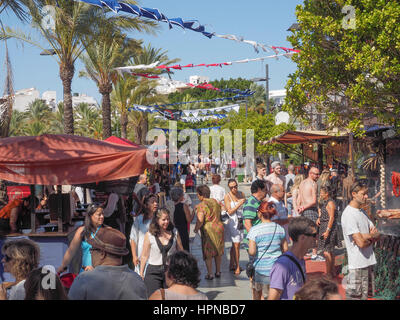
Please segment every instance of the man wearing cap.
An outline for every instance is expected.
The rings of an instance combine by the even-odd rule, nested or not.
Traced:
[[[282,174],[281,176],[281,165],[279,161],[274,161],[273,163],[272,161],[271,167],[273,171],[271,174],[266,177],[266,180],[271,182],[273,184],[279,184],[285,186],[285,178]]]
[[[146,288],[143,281],[140,276],[129,268],[128,265],[122,265],[122,257],[128,254],[128,250],[126,247],[126,238],[124,234],[114,228],[108,227],[104,227],[99,230],[94,238],[88,240],[91,246],[92,264],[95,270],[82,272],[74,281],[69,292],[69,298],[72,300],[147,300],[147,295]]]

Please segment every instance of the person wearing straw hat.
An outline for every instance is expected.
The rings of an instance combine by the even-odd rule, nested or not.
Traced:
[[[124,234],[114,228],[108,227],[104,227],[99,230],[94,238],[88,240],[91,246],[92,264],[95,270],[81,273],[74,281],[69,292],[69,299],[74,300],[147,300],[148,297],[144,283],[140,276],[128,267],[128,265],[122,265],[122,257],[128,254],[129,251],[126,246],[126,238]]]

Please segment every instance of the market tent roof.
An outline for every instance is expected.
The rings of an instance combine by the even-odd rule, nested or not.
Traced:
[[[119,145],[84,137],[71,135],[52,135],[47,134],[39,136],[29,136],[13,137],[0,139],[0,179],[27,184],[58,185],[70,185],[121,179],[139,175],[147,168],[151,166],[146,159],[147,148],[140,146],[129,146]]]
[[[281,143],[284,144],[294,144],[307,143],[312,142],[318,140],[329,139],[348,136],[348,133],[343,131],[342,132],[336,131],[337,132],[325,131],[295,131],[289,130],[282,134],[274,137],[267,141],[260,142],[263,144]]]
[[[119,137],[114,136],[110,136],[110,137],[104,140],[105,141],[118,144],[123,145],[133,146],[140,147],[140,145],[133,142],[127,139]]]

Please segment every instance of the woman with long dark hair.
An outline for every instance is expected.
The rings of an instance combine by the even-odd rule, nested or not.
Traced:
[[[27,277],[24,285],[26,294],[25,300],[68,300],[68,297],[60,279],[58,276],[49,270],[44,270],[44,267],[32,270]],[[50,275],[50,279],[54,280],[54,286],[43,286],[43,281],[47,282]]]
[[[148,231],[144,237],[143,248],[140,265],[140,274],[143,279],[147,288],[148,296],[149,296],[156,290],[160,288],[166,288],[165,275],[167,257],[176,251],[183,250],[182,243],[179,234],[170,219],[169,209],[161,208],[153,218]],[[146,271],[144,270],[147,262],[148,264]]]
[[[102,207],[91,205],[93,206],[89,206],[85,218],[84,225],[79,227],[76,231],[68,249],[67,249],[60,267],[56,270],[59,274],[66,270],[68,266],[80,247],[81,247],[82,251],[82,267],[80,272],[93,270],[90,251],[91,247],[87,240],[95,237],[98,231],[103,225],[104,219],[103,209]]]
[[[143,213],[135,217],[131,230],[130,237],[130,241],[132,256],[132,261],[135,268],[135,272],[140,273],[140,260],[142,252],[143,247],[143,243],[145,235],[149,231],[150,224],[157,211],[158,207],[158,200],[156,195],[152,194],[147,194],[144,198],[143,203],[144,209]]]
[[[325,258],[326,268],[326,272],[329,276],[334,277],[336,276],[335,271],[335,263],[334,248],[337,244],[337,212],[335,202],[332,198],[332,190],[330,186],[322,186],[320,190],[320,200],[319,217],[316,222],[319,227],[319,233],[318,250],[322,250]]]
[[[196,289],[200,282],[200,271],[198,267],[197,261],[193,255],[186,251],[177,251],[169,257],[166,272],[166,282],[168,289],[161,288],[153,293],[149,298],[149,300],[208,300],[207,296],[203,293],[197,290]]]

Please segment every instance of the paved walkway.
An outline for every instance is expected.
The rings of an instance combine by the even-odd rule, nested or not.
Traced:
[[[225,251],[222,258],[221,271],[221,277],[210,280],[203,279],[207,273],[207,270],[202,256],[201,239],[197,234],[196,238],[193,230],[196,223],[196,218],[191,222],[190,237],[195,239],[191,244],[191,252],[197,259],[201,274],[201,281],[198,289],[206,294],[210,300],[251,300],[252,296],[251,294],[250,283],[244,270],[239,276],[235,276],[229,269],[229,254],[231,246],[231,242],[225,242]],[[240,253],[240,266],[244,269],[248,260],[248,255],[245,249],[241,248]],[[250,194],[250,184],[239,183],[239,190],[243,192],[247,198]],[[199,203],[196,193],[187,193],[190,195],[193,202],[193,207]],[[227,180],[222,180],[220,185],[226,188],[228,193]],[[215,273],[215,265],[213,261],[213,273]]]
[[[196,218],[191,222],[190,234],[190,238],[195,240],[191,243],[191,252],[197,259],[201,274],[201,281],[198,289],[206,294],[210,300],[252,300],[252,295],[250,287],[250,282],[246,275],[245,270],[239,276],[235,276],[229,269],[229,254],[231,246],[231,242],[225,242],[225,251],[222,258],[221,271],[221,277],[210,280],[203,279],[208,272],[202,257],[201,240],[197,234],[196,238],[193,231],[196,222]],[[325,272],[325,262],[315,262],[307,259],[306,264],[307,276],[319,275]],[[248,261],[248,255],[246,250],[241,247],[240,254],[240,265],[244,270]],[[247,198],[250,194],[250,183],[239,183],[239,190],[243,192]],[[188,192],[193,202],[193,207],[199,203],[196,193]],[[222,180],[220,184],[228,193],[227,180]],[[342,257],[338,256],[336,265],[341,265]],[[339,277],[336,280],[340,286],[342,277]],[[339,256],[344,251],[341,249],[336,251]],[[215,265],[213,261],[213,273],[215,273]],[[344,290],[340,287],[341,294],[344,295]]]

